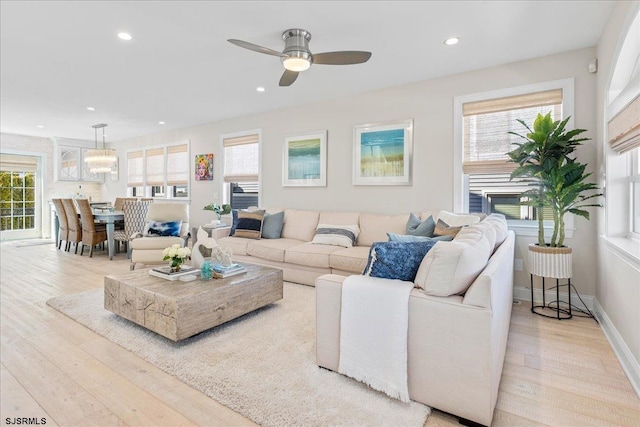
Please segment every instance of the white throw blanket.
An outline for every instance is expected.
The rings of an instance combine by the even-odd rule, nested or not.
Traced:
[[[367,384],[373,388],[404,402],[409,402],[407,378],[407,354],[408,308],[409,296],[414,284],[410,282],[354,275],[346,278],[343,283],[342,295],[339,372],[345,375]]]

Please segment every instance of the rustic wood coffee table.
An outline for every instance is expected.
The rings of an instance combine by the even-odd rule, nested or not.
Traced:
[[[179,341],[238,317],[283,298],[283,277],[282,270],[245,263],[246,273],[223,279],[203,280],[199,277],[192,282],[172,281],[149,275],[149,269],[135,270],[126,274],[104,276],[104,305],[105,309],[174,341]]]

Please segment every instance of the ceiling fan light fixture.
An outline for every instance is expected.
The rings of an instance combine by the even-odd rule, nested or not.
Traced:
[[[287,57],[282,60],[285,69],[292,71],[299,72],[304,71],[310,68],[311,64],[308,58],[296,57]]]

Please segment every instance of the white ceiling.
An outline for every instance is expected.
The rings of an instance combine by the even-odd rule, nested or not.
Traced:
[[[107,142],[311,102],[596,45],[613,7],[613,1],[398,1],[354,2],[338,1],[190,2],[186,1],[22,2],[0,2],[1,26],[0,130],[7,133],[94,140],[93,123],[108,123]],[[365,50],[374,53],[368,63],[349,66],[314,65],[290,87],[281,88],[277,85],[283,70],[279,58],[239,48],[225,41],[232,37],[281,51],[284,46],[280,33],[289,28],[303,28],[311,32],[310,50],[315,53],[340,50]],[[443,39],[456,35],[462,40],[456,47],[444,46]],[[134,39],[126,43],[115,36],[120,30],[129,32]],[[267,88],[265,93],[255,92],[258,85]],[[85,110],[91,105],[96,111]]]

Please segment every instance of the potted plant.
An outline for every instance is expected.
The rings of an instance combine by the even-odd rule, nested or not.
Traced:
[[[521,203],[535,207],[538,223],[538,244],[529,246],[529,254],[531,273],[542,277],[566,278],[571,277],[571,248],[564,245],[565,233],[564,215],[568,212],[589,219],[589,212],[583,208],[602,206],[588,200],[601,196],[601,193],[593,193],[599,188],[593,183],[584,182],[592,175],[585,172],[587,165],[577,161],[574,156],[576,148],[590,138],[576,138],[586,130],[582,129],[566,130],[566,125],[570,117],[560,121],[553,121],[549,112],[546,116],[538,115],[531,129],[523,120],[518,120],[529,132],[524,136],[514,132],[508,132],[519,137],[524,141],[514,143],[517,147],[508,153],[509,161],[519,164],[511,175],[511,179],[523,178],[532,188],[521,195],[526,199]],[[545,241],[543,211],[546,207],[552,211],[553,232],[549,244]]]
[[[222,204],[222,205],[215,203],[211,203],[202,208],[205,210],[213,211],[216,213],[217,219],[217,224],[220,224],[221,220],[221,216],[227,214],[231,213],[231,205],[227,204]]]

